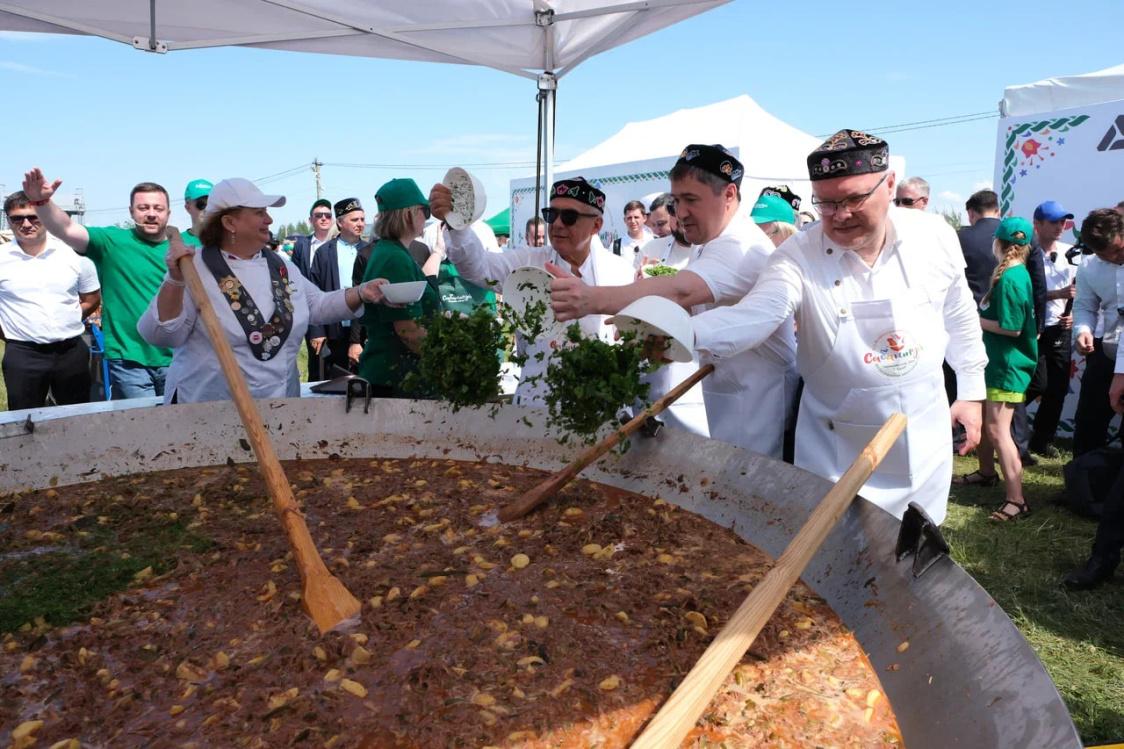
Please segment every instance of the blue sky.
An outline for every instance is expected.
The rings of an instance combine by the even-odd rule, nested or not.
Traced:
[[[390,177],[413,176],[425,190],[451,165],[533,163],[536,115],[533,81],[482,68],[231,48],[152,55],[103,39],[1,33],[0,86],[8,97],[7,143],[0,154],[0,184],[7,193],[17,188],[25,170],[35,164],[64,181],[63,194],[82,189],[92,225],[125,220],[129,188],[141,179],[162,182],[176,196],[192,178],[268,177],[320,159],[328,198],[357,196],[373,209],[373,192]],[[843,6],[813,0],[794,12],[789,4],[739,0],[590,60],[561,80],[556,151],[561,163],[618,131],[627,122],[745,94],[783,120],[815,136],[844,127],[872,128],[994,110],[1006,86],[1053,76],[1088,72],[1124,62],[1120,44],[1124,2],[1113,0],[913,3],[879,2]],[[887,134],[893,152],[906,156],[908,173],[929,178],[935,194],[958,206],[975,188],[991,183],[997,119]],[[290,204],[273,212],[276,219],[287,222],[304,218],[315,193],[311,170],[301,169],[261,182],[264,190],[288,195]],[[508,179],[527,175],[526,167],[471,166],[491,195],[488,216],[504,207]],[[395,169],[347,167],[342,164],[407,164]],[[187,217],[178,205],[173,219],[182,225]],[[742,154],[752,172],[752,148]]]

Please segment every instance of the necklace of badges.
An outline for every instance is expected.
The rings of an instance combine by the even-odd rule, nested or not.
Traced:
[[[215,278],[220,290],[243,330],[255,358],[264,361],[269,361],[278,353],[292,330],[293,308],[291,297],[296,289],[282,260],[270,251],[262,252],[268,266],[275,311],[268,321],[227,263],[221,251],[214,247],[208,247],[201,252],[204,263]]]

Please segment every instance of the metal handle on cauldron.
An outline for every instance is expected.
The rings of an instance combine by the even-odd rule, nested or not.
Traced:
[[[679,746],[700,717],[727,676],[740,660],[803,571],[807,564],[906,426],[907,420],[903,414],[894,413],[818,505],[773,566],[746,598],[664,705],[633,744],[630,749],[668,749]]]
[[[190,257],[180,257],[178,264],[218,358],[232,396],[256,456],[268,491],[288,537],[302,581],[302,604],[322,633],[360,612],[361,604],[326,567],[316,548],[246,383],[242,372]],[[166,228],[169,237],[180,235],[178,230],[170,226]]]
[[[625,437],[639,430],[649,418],[659,414],[706,376],[714,371],[714,364],[706,364],[640,413],[600,442],[589,448],[570,464],[525,493],[518,499],[501,508],[498,513],[499,520],[506,522],[522,517],[549,499],[569,483],[585,468],[607,453]]]

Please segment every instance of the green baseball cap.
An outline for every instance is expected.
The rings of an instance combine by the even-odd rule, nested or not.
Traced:
[[[781,222],[795,224],[795,212],[789,203],[779,195],[761,195],[753,207],[750,215],[754,222],[758,224],[773,222]]]
[[[1019,245],[1030,245],[1033,235],[1033,229],[1031,224],[1027,219],[1016,216],[1012,216],[1002,219],[994,234],[997,239]]]
[[[184,196],[185,200],[190,201],[209,196],[214,185],[209,181],[204,179],[197,179],[189,182],[186,186]]]
[[[428,201],[412,178],[398,178],[385,183],[377,192],[375,196],[377,205],[379,211],[388,211],[420,205],[428,208]]]

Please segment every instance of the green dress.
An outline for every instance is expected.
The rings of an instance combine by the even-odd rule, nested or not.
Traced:
[[[1013,393],[1025,394],[1037,365],[1038,356],[1036,320],[1034,314],[1032,285],[1026,265],[1020,264],[1008,268],[995,284],[985,305],[981,305],[980,317],[995,321],[1004,329],[1021,331],[1014,337],[983,331],[983,340],[988,358],[985,374],[985,387]]]
[[[438,312],[440,305],[438,294],[433,285],[428,282],[420,301],[398,309],[381,304],[365,304],[363,320],[367,335],[367,341],[359,362],[358,374],[372,384],[392,388],[395,395],[411,395],[403,387],[403,379],[417,368],[418,357],[407,348],[394,330],[394,322],[409,320],[421,321]],[[384,278],[393,283],[428,280],[400,241],[381,239],[373,246],[363,278],[364,282],[377,278]]]

